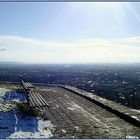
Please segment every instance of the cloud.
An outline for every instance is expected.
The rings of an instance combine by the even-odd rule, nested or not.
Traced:
[[[0,48],[0,52],[3,52],[7,50],[6,48]]]
[[[84,63],[105,62],[136,62],[140,62],[140,36],[122,39],[114,39],[108,40],[110,39],[91,38],[79,40],[79,41],[63,43],[64,42],[55,42],[43,41],[32,39],[14,36],[0,36],[0,46],[3,46],[7,51],[1,55],[0,56],[0,60],[3,61],[5,60],[10,61],[15,61],[35,63]]]

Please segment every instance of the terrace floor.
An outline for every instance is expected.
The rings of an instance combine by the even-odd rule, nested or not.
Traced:
[[[49,104],[49,108],[48,106],[44,107],[40,107],[40,109],[42,109],[44,114],[44,118],[50,120],[55,126],[55,134],[54,134],[56,138],[63,138],[61,137],[68,138],[131,138],[131,137],[135,138],[140,137],[140,128],[139,128],[128,123],[122,119],[102,108],[90,101],[72,92],[62,88],[58,87],[48,87],[46,88],[40,88],[32,89],[32,93],[37,93],[42,96],[45,101]]]

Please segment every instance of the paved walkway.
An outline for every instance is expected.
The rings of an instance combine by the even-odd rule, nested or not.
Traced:
[[[49,107],[47,106],[42,108],[44,112],[44,118],[48,119],[56,126],[55,137],[58,138],[62,137],[69,138],[125,138],[131,136],[140,137],[140,128],[134,126],[126,122],[115,115],[111,113],[104,109],[103,109],[92,102],[82,97],[62,88],[54,87],[43,88],[33,89],[33,92],[36,92],[40,94],[45,100],[49,105]]]

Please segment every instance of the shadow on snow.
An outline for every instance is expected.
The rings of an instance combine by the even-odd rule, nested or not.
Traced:
[[[8,137],[15,132],[21,131],[26,132],[37,132],[38,130],[38,119],[36,117],[28,116],[23,116],[21,112],[19,111],[21,110],[10,110],[12,111],[2,112],[1,110],[0,115],[0,138],[6,138]],[[26,97],[24,93],[18,93],[10,91],[8,91],[3,98],[6,101],[11,101],[15,100],[22,101],[26,101]]]
[[[3,96],[4,101],[12,101],[16,100],[21,101],[26,101],[26,97],[25,93],[22,92],[18,93],[20,92],[11,91],[7,91],[4,97]]]

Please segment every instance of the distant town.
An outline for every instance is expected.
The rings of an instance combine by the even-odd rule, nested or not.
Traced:
[[[93,93],[97,95],[113,101],[129,107],[131,108],[140,109],[140,64],[51,64],[33,64],[11,63],[0,63],[0,82],[19,82],[19,80],[18,75],[21,74],[24,78],[25,81],[42,85],[47,86],[47,84],[55,84],[68,85],[76,87]]]

